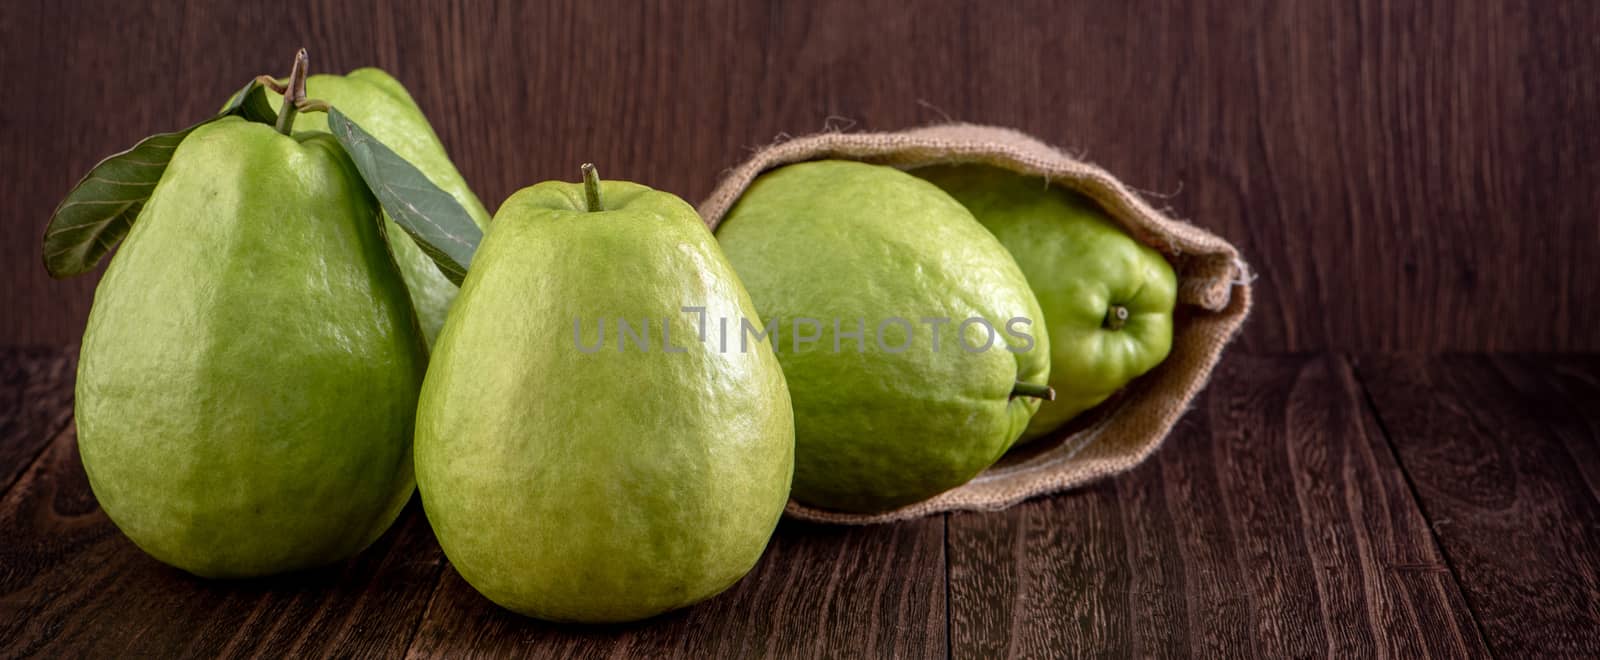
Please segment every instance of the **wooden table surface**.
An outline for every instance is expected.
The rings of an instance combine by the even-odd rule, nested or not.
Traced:
[[[307,573],[254,581],[206,582],[165,566],[138,551],[98,510],[79,461],[72,418],[73,353],[64,350],[14,349],[0,354],[0,654],[89,657],[265,654],[270,656],[809,657],[1337,656],[1460,657],[1597,656],[1600,641],[1600,356],[1380,356],[1232,354],[1158,454],[1133,472],[1074,492],[1032,500],[1000,513],[959,513],[892,525],[852,529],[783,521],[756,570],[727,592],[700,605],[638,624],[600,627],[549,625],[505,612],[473,592],[444,559],[415,500],[390,532],[354,560]]]

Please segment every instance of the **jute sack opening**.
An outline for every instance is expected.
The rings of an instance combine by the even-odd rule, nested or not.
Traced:
[[[908,169],[943,163],[981,163],[1047,179],[1092,198],[1135,239],[1160,251],[1174,266],[1178,276],[1178,295],[1172,351],[1165,361],[1107,401],[1080,416],[1054,436],[1016,447],[996,464],[966,484],[925,501],[883,513],[862,515],[815,508],[790,501],[785,512],[793,518],[826,523],[868,524],[906,520],[946,511],[1002,509],[1032,497],[1062,491],[1131,469],[1150,455],[1159,445],[1209,378],[1211,371],[1248,314],[1251,299],[1249,270],[1232,245],[1203,229],[1166,217],[1101,168],[1078,160],[1019,132],[1003,128],[963,124],[946,124],[892,133],[858,134],[824,133],[783,142],[763,149],[727,175],[698,210],[713,231],[752,181],[762,172],[796,162],[823,159],[848,159]]]

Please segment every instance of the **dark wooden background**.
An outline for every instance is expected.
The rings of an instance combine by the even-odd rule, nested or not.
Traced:
[[[185,126],[214,110],[226,95],[256,73],[284,74],[295,47],[307,46],[321,72],[376,64],[393,72],[414,92],[469,181],[491,208],[515,189],[548,178],[575,178],[578,163],[593,159],[607,176],[637,180],[699,202],[721,174],[759,144],[828,127],[886,131],[949,118],[1013,126],[1086,155],[1185,217],[1236,242],[1259,272],[1257,307],[1240,345],[1249,351],[1600,351],[1600,2],[1241,2],[1236,0],[1095,2],[646,2],[593,0],[517,3],[275,2],[79,2],[12,0],[0,4],[0,65],[6,90],[0,105],[0,344],[61,345],[79,338],[96,277],[52,283],[40,267],[39,234],[55,203],[94,162],[150,133]]]

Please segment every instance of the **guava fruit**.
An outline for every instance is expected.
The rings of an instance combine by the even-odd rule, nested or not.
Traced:
[[[407,90],[392,76],[378,68],[360,68],[345,75],[317,74],[306,78],[306,96],[328,102],[401,157],[417,167],[430,181],[453,197],[480,227],[488,222],[489,214],[455,167],[430,124]],[[458,288],[446,278],[408,235],[385,214],[387,230],[396,260],[405,279],[427,342],[431,347],[443,322]],[[296,121],[297,130],[328,131],[327,115],[323,113],[303,113]],[[268,93],[273,109],[281,111],[282,95]]]
[[[371,543],[390,525],[413,490],[410,435],[427,356],[402,279],[386,246],[375,200],[332,135],[305,131],[289,138],[269,126],[230,117],[197,128],[181,142],[96,291],[81,351],[76,390],[78,441],[90,485],[106,515],[141,548],[163,562],[204,577],[250,577],[313,567],[351,556]]]
[[[523,614],[554,621],[615,622],[640,619],[710,598],[746,575],[761,555],[786,503],[793,467],[793,418],[781,368],[767,343],[723,345],[716,328],[728,320],[760,323],[748,296],[693,208],[674,196],[632,183],[593,179],[590,187],[551,181],[523,189],[505,201],[489,227],[438,342],[419,403],[416,455],[419,486],[427,516],[447,557],[467,582],[497,604]]]
[[[1164,360],[1171,349],[1177,276],[1161,253],[1133,239],[1090,199],[1043,180],[984,165],[947,165],[915,170],[914,174],[935,183],[962,203],[1006,247],[1026,275],[1042,307],[1051,340],[1050,384],[1058,398],[1042,405],[1023,436],[1024,442],[1047,435],[1079,414],[1096,405]]]
[[[745,283],[761,317],[776,324],[777,349],[794,403],[796,427],[795,499],[809,505],[854,512],[881,511],[916,502],[961,485],[998,459],[1021,433],[1037,406],[1049,372],[1049,341],[1037,303],[1017,265],[998,242],[960,204],[930,183],[889,167],[846,161],[817,161],[786,166],[762,175],[747,189],[716,231],[724,251]]]

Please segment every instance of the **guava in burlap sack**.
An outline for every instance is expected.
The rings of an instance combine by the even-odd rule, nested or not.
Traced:
[[[750,183],[762,172],[792,163],[822,159],[850,159],[907,169],[941,163],[982,163],[1044,178],[1092,198],[1135,239],[1160,251],[1173,264],[1179,278],[1172,353],[1160,365],[1054,435],[1018,447],[967,484],[925,501],[879,514],[852,514],[814,508],[791,501],[785,512],[795,518],[826,523],[867,524],[910,519],[945,511],[1002,509],[1034,496],[1058,492],[1131,469],[1155,450],[1205,383],[1228,342],[1234,337],[1250,309],[1250,272],[1232,245],[1203,229],[1166,217],[1102,169],[1076,159],[1019,132],[1002,128],[963,124],[947,124],[893,133],[860,134],[826,133],[795,139],[764,148],[728,174],[698,210],[713,231]]]

